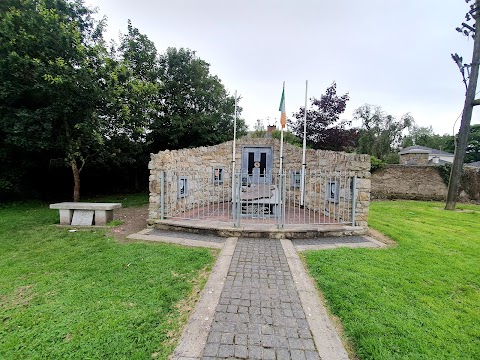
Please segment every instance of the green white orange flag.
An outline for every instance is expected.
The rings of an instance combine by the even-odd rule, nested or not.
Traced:
[[[285,93],[284,95],[285,89],[285,84],[283,84],[283,88],[280,105],[279,107],[279,111],[281,111],[281,119],[280,121],[282,128],[285,128],[286,124],[286,120],[285,101]]]

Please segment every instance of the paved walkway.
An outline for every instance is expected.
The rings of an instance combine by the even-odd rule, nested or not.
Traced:
[[[208,246],[222,249],[218,259],[172,358],[181,360],[200,359],[208,360],[219,359],[301,359],[347,360],[348,356],[324,307],[320,301],[315,287],[298,256],[297,251],[312,249],[323,249],[342,246],[361,247],[382,247],[382,243],[368,237],[323,238],[304,240],[285,240],[234,238],[223,239],[202,235],[146,230],[131,237],[146,240],[174,242],[190,246]]]
[[[257,239],[239,239],[236,246],[220,299],[215,312],[214,319],[203,354],[203,359],[208,360],[227,358],[254,359],[320,359],[315,347],[312,334],[304,312],[280,241]]]

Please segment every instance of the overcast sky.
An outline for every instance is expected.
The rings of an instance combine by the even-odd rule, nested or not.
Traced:
[[[432,126],[436,133],[451,133],[455,121],[462,111],[465,91],[458,68],[449,55],[456,52],[464,58],[464,62],[471,62],[473,40],[454,31],[464,20],[468,7],[464,0],[353,0],[333,1],[311,0],[135,0],[86,0],[87,4],[98,7],[98,14],[108,18],[107,38],[118,40],[119,32],[126,33],[128,19],[154,42],[159,53],[170,47],[184,47],[195,50],[198,56],[209,63],[211,73],[217,75],[232,95],[236,89],[241,97],[242,116],[252,128],[257,118],[272,123],[279,121],[279,105],[283,81],[286,82],[286,108],[288,117],[304,105],[305,79],[309,82],[308,97],[319,97],[334,80],[339,94],[349,92],[350,100],[342,118],[350,120],[355,109],[366,103],[381,106],[384,111],[397,117],[409,112],[420,126]],[[475,109],[471,124],[480,124],[480,113]]]

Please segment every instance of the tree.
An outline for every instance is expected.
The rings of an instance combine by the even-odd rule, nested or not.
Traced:
[[[295,135],[292,132],[288,131],[284,131],[283,136],[283,138],[284,142],[298,147],[302,147],[303,145],[302,141]],[[273,130],[271,134],[272,138],[274,138],[280,140],[281,138],[281,130]]]
[[[13,151],[47,151],[59,153],[71,168],[74,180],[74,200],[78,202],[80,195],[80,174],[87,160],[102,145],[102,138],[99,132],[101,118],[96,114],[102,100],[102,79],[98,76],[104,63],[105,51],[102,38],[103,21],[97,22],[92,18],[93,11],[83,5],[81,0],[19,1],[8,0],[2,3],[0,11],[0,132],[4,138],[4,146]]]
[[[423,146],[448,152],[454,152],[454,147],[453,136],[448,134],[440,135],[433,132],[432,126],[424,127],[413,125],[409,132],[409,134],[402,139],[402,147],[407,147],[415,145]]]
[[[465,77],[465,68],[469,74],[469,78],[466,93],[461,123],[459,131],[457,145],[451,171],[445,210],[455,210],[456,204],[459,191],[461,178],[463,170],[463,165],[470,129],[470,124],[473,111],[473,106],[480,104],[480,101],[475,100],[476,89],[478,79],[480,55],[480,33],[474,30],[480,28],[480,14],[477,12],[480,7],[480,0],[475,0],[475,4],[471,6],[471,10],[466,15],[466,21],[468,21],[473,17],[475,20],[473,27],[465,23],[462,23],[462,28],[457,28],[457,30],[469,37],[473,32],[474,42],[471,64],[467,65],[462,64],[462,58],[456,54],[451,56],[459,67],[463,77],[464,83],[467,84]],[[470,0],[465,1],[470,3]]]
[[[401,143],[403,131],[413,125],[415,119],[408,113],[404,115],[398,120],[394,117],[385,113],[379,106],[373,106],[369,104],[365,104],[354,111],[354,119],[362,121],[358,142],[358,152],[372,155],[381,160],[386,160],[389,154],[395,151]]]
[[[104,75],[105,81],[105,104],[100,111],[101,116],[105,119],[102,131],[105,138],[104,145],[105,151],[97,157],[95,165],[100,166],[128,167],[136,175],[142,168],[146,168],[149,158],[149,145],[147,138],[150,127],[157,119],[160,109],[159,93],[162,88],[157,51],[153,42],[151,41],[128,21],[128,30],[125,35],[121,35],[119,48],[112,47],[111,55],[106,60]]]
[[[152,152],[156,152],[160,150],[211,145],[226,141],[233,138],[233,119],[235,99],[226,90],[218,77],[211,75],[209,69],[209,64],[197,57],[193,50],[170,48],[159,57],[159,63],[163,87],[159,93],[160,105],[160,110],[158,118],[151,125],[148,138],[153,143]],[[237,136],[245,135],[247,128],[243,119],[237,119]],[[238,108],[237,113],[240,114],[242,108]]]
[[[470,126],[470,131],[469,138],[466,150],[465,163],[468,163],[480,161],[480,124]]]
[[[251,134],[252,137],[255,138],[262,138],[265,136],[266,132],[263,120],[261,119],[257,119],[255,124],[254,126],[254,130]]]
[[[346,104],[349,99],[348,93],[341,96],[337,96],[336,85],[334,81],[331,86],[327,88],[326,93],[319,98],[321,99],[311,98],[311,109],[307,110],[306,128],[307,138],[307,144],[316,149],[332,150],[337,151],[346,150],[353,148],[357,134],[357,130],[345,128],[351,123],[344,120],[340,121],[340,116],[345,110]],[[297,119],[293,121],[289,120],[289,124],[294,134],[303,141],[304,108],[302,106],[298,112],[292,115]]]

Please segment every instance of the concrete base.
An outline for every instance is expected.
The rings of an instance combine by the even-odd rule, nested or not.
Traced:
[[[95,212],[94,221],[95,225],[105,225],[109,222],[113,220],[113,210],[95,210]]]
[[[60,224],[63,225],[70,225],[73,215],[73,210],[71,209],[61,209],[59,210],[60,216]]]
[[[223,237],[238,237],[259,238],[282,239],[303,239],[323,237],[342,236],[353,236],[366,235],[368,232],[368,227],[353,226],[337,224],[331,225],[291,225],[283,229],[279,229],[274,225],[247,225],[237,228],[225,224],[221,222],[194,220],[156,220],[148,219],[148,225],[160,230],[179,231],[203,234],[210,234]]]

